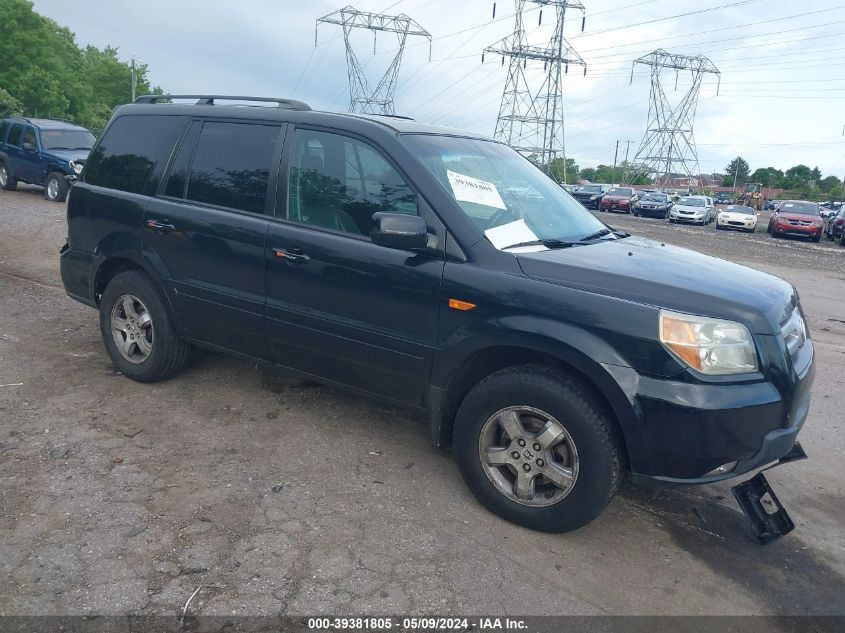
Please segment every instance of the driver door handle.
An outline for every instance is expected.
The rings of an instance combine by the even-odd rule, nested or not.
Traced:
[[[304,264],[310,261],[310,257],[302,252],[301,247],[293,247],[289,249],[277,248],[272,249],[276,258],[285,259],[289,264],[294,265]]]
[[[175,229],[175,225],[171,224],[166,220],[159,220],[151,219],[146,221],[146,226],[148,229],[155,230],[160,233],[164,234]]]

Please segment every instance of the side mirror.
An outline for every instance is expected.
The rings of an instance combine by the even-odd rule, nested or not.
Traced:
[[[32,143],[28,142],[24,142],[21,147],[26,151],[31,152],[35,152],[36,150],[35,146]]]
[[[400,250],[421,250],[426,248],[428,241],[428,232],[425,220],[419,216],[394,213],[378,212],[372,215],[373,226],[370,235],[373,243],[385,247]]]

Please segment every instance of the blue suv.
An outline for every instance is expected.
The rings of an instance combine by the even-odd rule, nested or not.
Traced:
[[[85,128],[67,122],[51,120],[13,117],[0,122],[0,188],[13,191],[19,182],[23,182],[43,186],[45,198],[52,201],[64,202],[70,187],[80,173],[95,140],[95,135]]]

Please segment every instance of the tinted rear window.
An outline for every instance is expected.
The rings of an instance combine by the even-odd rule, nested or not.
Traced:
[[[141,115],[120,117],[109,126],[103,138],[86,162],[85,181],[90,184],[132,193],[150,194],[154,192],[161,170],[168,159],[183,126],[183,117],[169,116]]]
[[[240,123],[204,122],[197,141],[190,170],[186,198],[194,201],[256,213],[264,213],[267,188],[274,155],[281,130],[280,126]]]

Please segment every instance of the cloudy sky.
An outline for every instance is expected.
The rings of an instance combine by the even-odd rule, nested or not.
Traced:
[[[753,168],[769,166],[785,169],[798,163],[819,167],[825,175],[845,176],[845,111],[845,4],[832,0],[586,0],[586,29],[582,34],[575,10],[567,14],[566,37],[589,66],[586,77],[571,69],[564,81],[567,153],[583,167],[612,162],[616,140],[632,142],[630,149],[633,158],[647,121],[650,80],[647,67],[638,67],[631,84],[631,61],[657,48],[684,54],[706,54],[722,72],[720,94],[716,95],[716,79],[708,77],[703,85],[694,128],[702,172],[721,171],[734,155],[743,155]],[[239,2],[195,0],[127,2],[122,0],[35,0],[35,9],[74,31],[80,44],[114,45],[125,59],[134,55],[149,64],[151,80],[168,91],[291,96],[308,101],[315,109],[347,110],[349,100],[345,51],[339,26],[321,25],[315,49],[315,19],[343,7],[345,0],[246,0]],[[481,50],[513,31],[513,1],[499,0],[494,21],[493,0],[361,0],[352,4],[359,10],[408,14],[434,36],[430,61],[427,41],[409,39],[400,71],[396,113],[492,135],[507,73],[499,58],[488,55],[482,65]],[[378,34],[374,56],[372,35],[363,32],[353,42],[373,84],[393,57],[397,42],[392,34]],[[531,44],[548,40],[548,17],[540,28],[536,7],[525,16]],[[678,95],[686,87],[681,76]]]

